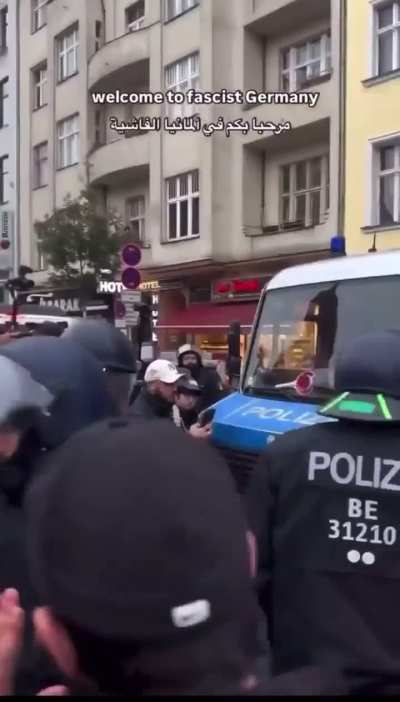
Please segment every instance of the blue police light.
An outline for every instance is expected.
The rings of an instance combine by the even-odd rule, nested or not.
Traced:
[[[331,253],[336,254],[345,254],[345,239],[343,236],[337,235],[331,238],[330,247]]]

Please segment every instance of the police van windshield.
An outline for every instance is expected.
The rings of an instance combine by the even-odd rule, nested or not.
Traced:
[[[303,370],[312,370],[315,375],[314,390],[303,401],[320,400],[332,394],[334,378],[333,369],[336,356],[343,346],[356,337],[370,332],[388,329],[400,329],[400,306],[397,302],[400,288],[400,276],[393,276],[339,281],[272,290],[266,294],[259,321],[253,339],[243,384],[244,392],[260,393],[274,389],[276,385],[293,382]],[[296,401],[302,398],[296,395]]]

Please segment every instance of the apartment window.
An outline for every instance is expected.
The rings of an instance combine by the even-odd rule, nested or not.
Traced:
[[[74,115],[60,122],[57,129],[58,151],[58,168],[63,168],[77,164],[79,161],[79,115]]]
[[[380,4],[374,9],[375,39],[375,74],[382,75],[400,69],[400,0]]]
[[[47,21],[47,10],[46,6],[47,4],[47,0],[32,0],[32,31],[35,32],[37,31],[45,25]]]
[[[99,51],[103,44],[103,26],[102,22],[97,20],[95,23],[95,52]]]
[[[166,90],[185,93],[190,89],[198,90],[200,82],[199,71],[199,54],[198,52],[189,56],[170,65],[166,69]],[[179,116],[189,116],[194,113],[196,106],[185,102],[180,105],[168,105],[168,116],[175,118]]]
[[[39,188],[48,185],[48,145],[46,141],[34,147],[33,152],[33,188]]]
[[[8,7],[3,7],[0,11],[0,53],[4,53],[7,49],[8,22]]]
[[[8,125],[8,111],[9,101],[8,82],[9,80],[8,77],[0,81],[0,129]]]
[[[127,201],[127,219],[134,242],[143,242],[145,238],[145,199],[142,195],[131,199]]]
[[[400,143],[396,144],[386,145],[379,146],[376,153],[377,159],[377,172],[375,181],[378,197],[378,225],[387,226],[400,223]]]
[[[294,92],[308,86],[312,81],[327,75],[331,72],[331,40],[329,34],[325,34],[317,38],[287,49],[282,52],[282,75],[281,86],[283,91],[288,92]]]
[[[47,64],[43,64],[33,70],[33,108],[37,109],[47,104]]]
[[[104,115],[102,110],[99,109],[95,111],[94,118],[94,144],[95,148],[105,144],[106,138],[105,140],[106,132]]]
[[[199,4],[199,0],[165,0],[165,16],[166,22],[178,16],[191,9]]]
[[[129,32],[140,30],[139,29],[144,26],[145,10],[145,5],[144,0],[140,0],[140,1],[133,4],[128,7],[125,12],[126,18],[126,25]]]
[[[194,237],[199,235],[199,171],[194,172],[181,175],[167,180],[167,237],[168,241],[172,241]]]
[[[9,197],[8,189],[9,185],[9,178],[8,165],[9,159],[8,155],[0,157],[0,204],[7,204]]]
[[[76,26],[74,29],[70,29],[57,39],[57,50],[58,72],[58,80],[62,81],[75,74],[78,70],[79,39],[78,30]]]
[[[329,156],[325,156],[282,166],[281,177],[281,225],[296,223],[303,227],[312,226],[322,223],[329,209]]]

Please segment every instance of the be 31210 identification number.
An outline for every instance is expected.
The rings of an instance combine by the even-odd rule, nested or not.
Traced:
[[[367,543],[375,545],[380,545],[393,546],[397,540],[397,529],[392,526],[382,527],[376,524],[372,525],[361,522],[353,522],[351,521],[341,522],[335,519],[329,519],[329,532],[328,537],[331,539],[339,539],[343,541],[363,543]]]

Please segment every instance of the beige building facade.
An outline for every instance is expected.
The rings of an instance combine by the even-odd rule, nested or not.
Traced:
[[[160,282],[160,338],[171,347],[184,340],[194,340],[205,348],[222,345],[216,339],[226,327],[222,312],[210,328],[190,318],[189,308],[223,301],[227,319],[239,314],[239,306],[228,305],[236,295],[221,292],[238,279],[254,281],[237,299],[249,305],[256,294],[256,285],[284,266],[329,255],[330,237],[343,232],[341,161],[342,151],[342,0],[102,0],[53,0],[48,3],[21,0],[20,25],[22,52],[20,66],[21,110],[27,117],[21,132],[21,258],[26,264],[40,265],[32,223],[61,205],[66,195],[76,196],[88,184],[99,193],[99,206],[117,210],[130,229],[131,239],[142,247],[142,278]],[[303,104],[227,104],[221,105],[115,104],[102,93],[164,93],[168,89],[184,93],[189,90],[273,93],[320,93],[314,108]],[[120,133],[111,126],[134,117],[174,118],[197,113],[203,123],[237,120],[291,124],[291,129],[280,134],[235,131],[228,138],[224,132],[207,137],[200,131],[171,134],[164,130]],[[186,321],[179,323],[179,313],[185,309]],[[43,5],[40,22],[37,18],[37,5]]]

